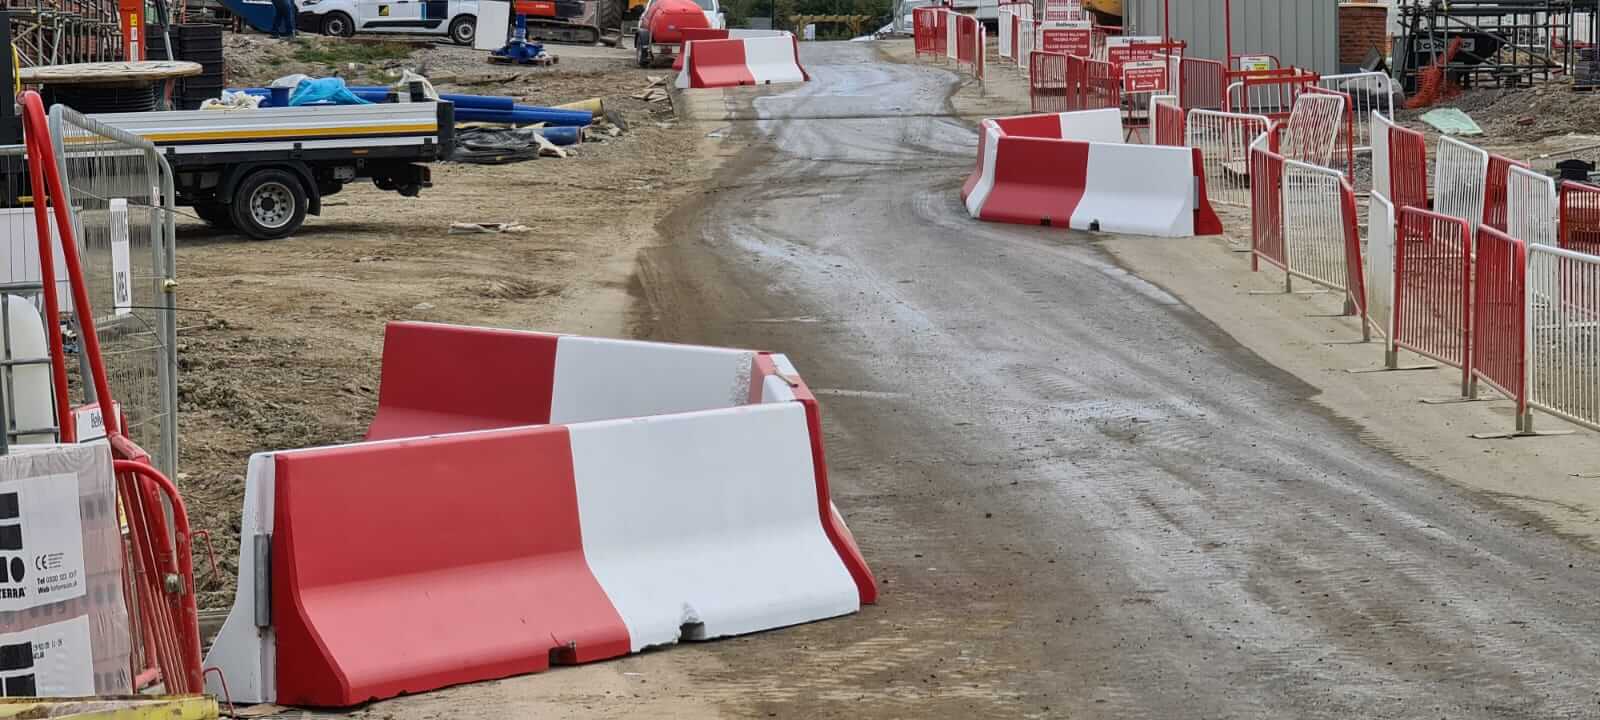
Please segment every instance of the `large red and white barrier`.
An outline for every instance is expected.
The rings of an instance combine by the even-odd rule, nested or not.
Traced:
[[[875,581],[831,502],[816,401],[785,357],[765,353],[397,322],[388,331],[378,417],[366,443],[258,454],[250,460],[242,527],[238,596],[206,662],[220,669],[234,700],[331,707],[623,655],[653,646],[753,632],[847,614],[876,599]]]
[[[961,193],[970,215],[981,220],[1022,224],[1067,226],[1082,230],[1175,237],[1220,234],[1222,225],[1207,200],[1199,152],[1193,149],[1123,144],[1120,110],[1105,110],[1011,117],[983,121],[976,165]]]
[[[711,88],[805,82],[810,79],[800,64],[797,39],[791,34],[783,33],[776,36],[744,37],[715,40],[694,40],[685,42],[682,54],[682,69],[675,80],[678,88]]]

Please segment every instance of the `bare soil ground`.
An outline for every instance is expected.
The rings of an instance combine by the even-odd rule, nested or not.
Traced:
[[[637,250],[656,241],[655,224],[666,212],[699,189],[718,161],[715,143],[674,123],[669,103],[645,103],[628,97],[665,72],[638,70],[626,49],[550,47],[563,61],[552,67],[510,68],[483,64],[483,52],[426,44],[384,70],[410,66],[436,74],[440,90],[517,96],[523,102],[552,104],[598,96],[629,125],[628,133],[576,146],[573,157],[499,166],[433,165],[433,188],[410,200],[363,184],[328,199],[321,217],[310,218],[303,230],[281,241],[255,242],[211,230],[194,218],[181,218],[179,229],[181,416],[180,478],[194,527],[211,531],[221,568],[212,580],[205,557],[196,558],[204,607],[222,607],[231,601],[246,458],[255,452],[358,440],[375,407],[384,324],[392,320],[428,320],[625,336],[633,327],[630,279]],[[339,43],[322,37],[289,43],[252,36],[231,36],[227,45],[235,84],[262,83],[285,73],[326,71],[292,60],[298,46]],[[526,234],[447,234],[450,223],[457,222],[519,222],[532,229]]]

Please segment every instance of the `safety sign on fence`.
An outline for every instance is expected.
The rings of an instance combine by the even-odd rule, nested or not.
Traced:
[[[1115,36],[1106,38],[1107,50],[1107,60],[1114,65],[1120,65],[1126,62],[1148,60],[1152,59],[1156,51],[1161,50],[1163,46],[1163,38],[1156,36]]]
[[[1039,29],[1039,49],[1043,51],[1079,57],[1090,57],[1092,44],[1092,25],[1087,21],[1080,22],[1045,22]]]
[[[1145,60],[1125,63],[1122,67],[1122,84],[1124,93],[1141,93],[1164,92],[1168,91],[1168,63],[1162,60]]]

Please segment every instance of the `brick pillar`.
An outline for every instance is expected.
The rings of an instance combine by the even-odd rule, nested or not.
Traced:
[[[1352,0],[1339,3],[1339,39],[1338,52],[1340,65],[1358,65],[1364,62],[1371,51],[1385,53],[1388,45],[1388,29],[1387,18],[1389,10],[1387,3],[1374,0],[1356,1]]]

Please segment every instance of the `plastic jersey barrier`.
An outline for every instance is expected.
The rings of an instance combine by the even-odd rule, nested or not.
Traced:
[[[1471,396],[1471,297],[1473,236],[1470,223],[1463,219],[1412,207],[1399,209],[1399,226],[1396,240],[1394,344],[1462,370],[1462,395]]]
[[[1527,249],[1524,243],[1486,224],[1479,228],[1474,263],[1472,334],[1472,383],[1482,382],[1515,401],[1516,430],[1532,429],[1527,420],[1527,400],[1525,391],[1526,311]]]
[[[614,656],[683,639],[706,639],[834,617],[876,600],[876,584],[829,496],[818,405],[787,359],[768,353],[394,322],[387,340],[380,417],[394,433],[422,431],[427,420],[515,426],[256,455],[250,462],[242,527],[239,594],[206,663],[222,669],[235,700],[344,707],[367,700]],[[394,391],[421,383],[435,388],[426,408],[394,404],[422,393]],[[271,576],[269,606],[257,607],[257,577]],[[471,523],[470,534],[447,527],[450,522]],[[529,418],[548,417],[554,425],[523,424]]]
[[[1560,186],[1559,203],[1559,246],[1564,249],[1600,256],[1600,187],[1565,180]]]
[[[1180,237],[1220,233],[1222,227],[1205,194],[1202,162],[1197,150],[1070,139],[1097,135],[1100,131],[1074,131],[1073,126],[1098,127],[1120,111],[1108,109],[1098,111],[984,120],[976,167],[963,186],[962,197],[972,217],[984,220],[1033,225],[1064,225],[1083,230]]]
[[[1600,322],[1600,256],[1545,246],[1529,246],[1528,251],[1527,294],[1528,330],[1527,393],[1529,406],[1591,429],[1600,429],[1600,384],[1594,380],[1600,373],[1600,356],[1595,349],[1595,328]]]
[[[1550,177],[1519,165],[1513,165],[1509,170],[1507,180],[1507,235],[1530,244],[1553,246],[1558,245],[1559,203],[1555,181]]]

